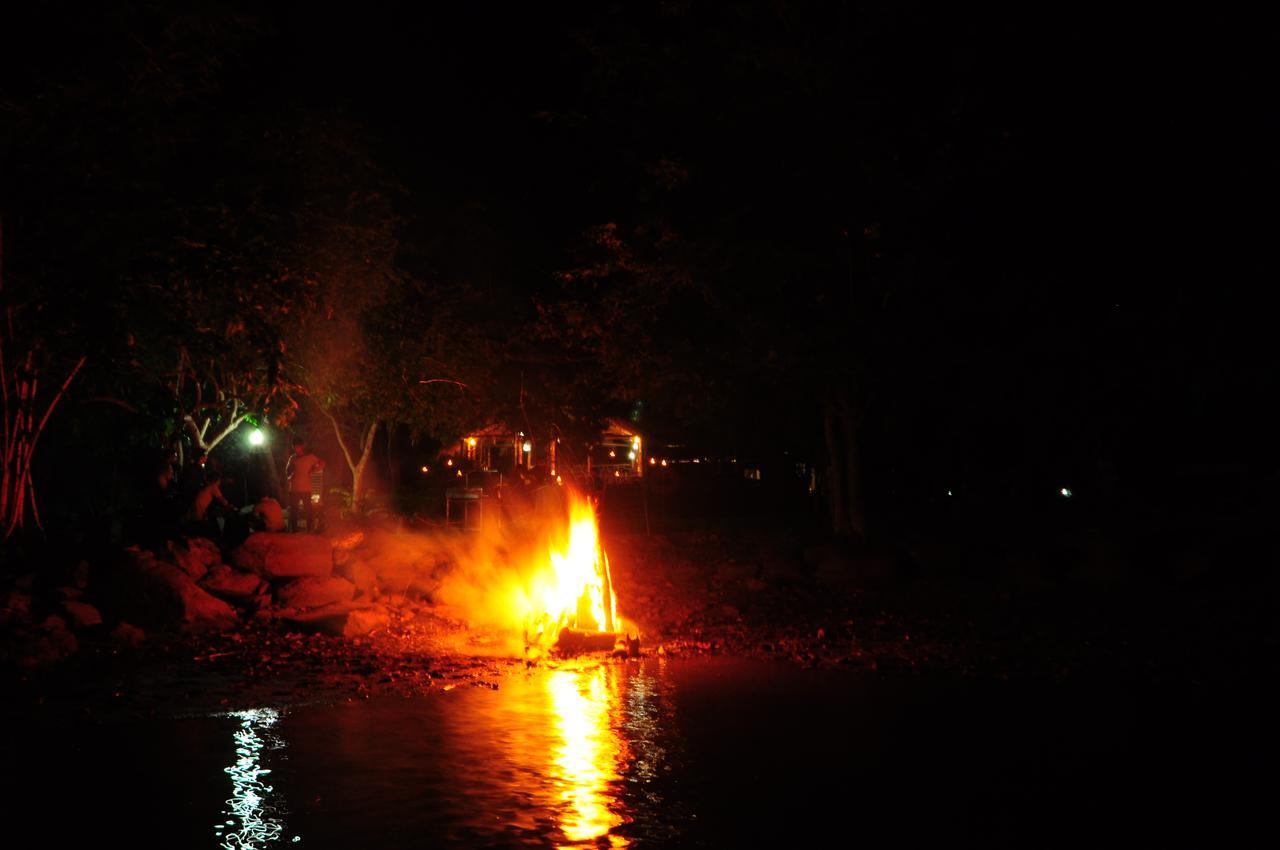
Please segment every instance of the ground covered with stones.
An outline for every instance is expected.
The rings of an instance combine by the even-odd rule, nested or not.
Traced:
[[[783,663],[892,675],[1061,680],[1084,677],[1209,686],[1222,682],[1263,680],[1276,674],[1275,581],[1267,578],[1173,582],[1131,581],[1106,586],[1065,580],[1022,587],[1003,580],[915,575],[881,558],[811,544],[777,530],[755,534],[613,535],[607,539],[620,612],[640,638],[640,652],[678,658],[711,653],[773,659]],[[48,663],[3,666],[4,705],[24,712],[34,707],[85,714],[198,712],[364,698],[385,693],[411,695],[458,687],[499,688],[504,675],[526,664],[555,665],[564,661],[554,655],[529,659],[518,636],[477,629],[451,617],[425,594],[380,599],[380,619],[362,634],[327,633],[295,619],[256,616],[246,610],[229,626],[198,631],[160,630],[132,636],[98,623],[79,632],[76,649]]]

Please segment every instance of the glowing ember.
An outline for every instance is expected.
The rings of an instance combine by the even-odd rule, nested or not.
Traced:
[[[530,576],[521,601],[526,639],[528,644],[554,643],[563,628],[591,632],[613,632],[619,624],[607,557],[601,548],[595,515],[590,502],[569,490],[569,517],[567,539],[553,540],[545,564]]]

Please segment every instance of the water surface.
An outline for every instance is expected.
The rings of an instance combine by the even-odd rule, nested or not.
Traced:
[[[416,697],[385,696],[350,703],[302,705],[111,723],[16,717],[5,729],[4,809],[62,842],[119,840],[131,847],[316,847],[699,846],[877,844],[930,840],[1044,844],[1198,836],[1223,843],[1261,827],[1271,799],[1270,771],[1276,747],[1265,702],[1240,696],[1097,686],[942,682],[803,670],[782,664],[728,659],[649,659],[619,663],[582,663],[554,669],[512,670],[494,689],[466,684]]]

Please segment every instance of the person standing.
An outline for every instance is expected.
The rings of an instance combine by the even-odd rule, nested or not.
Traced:
[[[299,528],[299,519],[305,516],[307,532],[316,532],[316,506],[312,499],[312,472],[324,470],[324,461],[308,450],[305,441],[300,438],[294,441],[293,451],[286,465],[286,474],[288,494],[288,531],[297,532]]]

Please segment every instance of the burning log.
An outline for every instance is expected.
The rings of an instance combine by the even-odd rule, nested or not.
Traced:
[[[526,663],[531,664],[548,654],[569,655],[597,652],[611,653],[616,657],[639,657],[639,635],[632,637],[617,612],[617,602],[607,555],[602,545],[592,502],[569,487],[562,491],[567,502],[567,525],[549,533],[545,560],[536,566],[517,593],[518,610],[523,627]]]
[[[621,657],[639,657],[640,635],[631,636],[627,634],[607,631],[589,631],[566,627],[560,631],[554,649],[560,654],[569,655],[593,652],[611,651],[615,655]]]
[[[612,632],[586,631],[566,627],[560,631],[555,647],[556,651],[562,654],[574,654],[598,651],[610,651],[614,649],[619,640],[625,640],[624,636]]]

